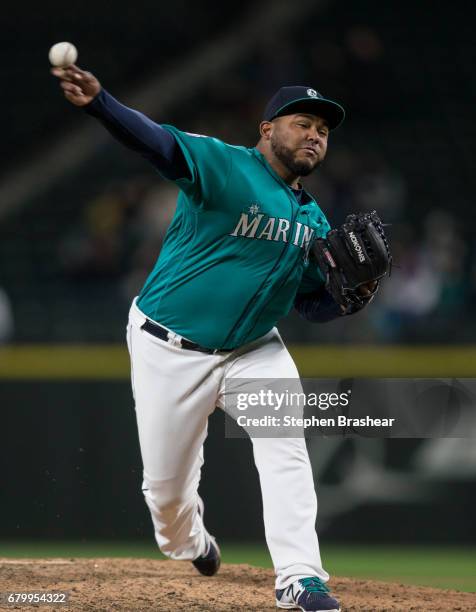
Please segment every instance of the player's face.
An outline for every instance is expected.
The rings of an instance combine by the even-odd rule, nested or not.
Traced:
[[[295,176],[305,176],[311,173],[323,160],[326,154],[329,131],[326,120],[315,115],[305,114],[294,114],[276,118],[273,122],[273,128],[270,141],[272,152]]]

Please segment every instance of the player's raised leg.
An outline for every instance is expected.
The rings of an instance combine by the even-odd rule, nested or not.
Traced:
[[[211,538],[204,528],[197,489],[200,481],[200,472],[203,461],[203,443],[207,434],[207,418],[214,409],[217,387],[216,379],[209,374],[214,368],[216,357],[196,352],[186,351],[156,338],[140,328],[147,318],[133,305],[131,309],[128,328],[128,344],[131,357],[132,380],[140,444],[144,470],[143,492],[152,517],[156,540],[162,552],[170,558],[178,560],[193,560],[207,552]]]

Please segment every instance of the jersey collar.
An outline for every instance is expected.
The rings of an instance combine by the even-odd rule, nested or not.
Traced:
[[[308,196],[309,201],[305,204],[300,204],[296,196],[295,192],[279,175],[271,166],[268,162],[263,154],[255,147],[250,149],[251,153],[267,170],[288,192],[293,198],[298,205],[302,209],[309,206],[317,205],[317,202],[313,196],[306,190],[302,188],[303,192]]]

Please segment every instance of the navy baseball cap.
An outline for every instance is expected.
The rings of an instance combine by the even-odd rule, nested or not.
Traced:
[[[330,129],[334,129],[341,124],[345,116],[345,112],[342,106],[336,102],[325,98],[317,91],[311,87],[303,86],[290,86],[286,87],[282,87],[271,99],[266,107],[263,118],[264,121],[272,121],[274,118],[289,114],[300,113],[313,114],[323,117],[327,122]]]

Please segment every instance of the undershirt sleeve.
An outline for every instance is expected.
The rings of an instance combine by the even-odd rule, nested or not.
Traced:
[[[324,323],[342,316],[341,308],[326,289],[323,287],[313,293],[297,294],[295,300],[294,305],[301,317],[311,322],[320,323]]]
[[[190,171],[181,150],[171,132],[166,130],[160,125],[154,122],[143,114],[122,104],[102,88],[100,92],[92,102],[84,107],[86,113],[98,119],[116,140],[130,149],[141,154],[145,158],[166,178],[173,180],[184,178],[190,178]]]

